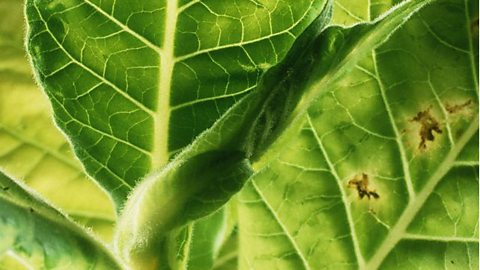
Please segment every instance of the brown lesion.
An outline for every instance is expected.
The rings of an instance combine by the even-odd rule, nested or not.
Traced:
[[[473,41],[477,40],[479,35],[479,19],[478,17],[473,19],[472,20],[470,25],[470,29]]]
[[[379,199],[380,195],[374,190],[369,187],[369,179],[367,174],[363,173],[359,175],[357,175],[352,179],[348,181],[348,186],[356,188],[356,189],[361,200],[365,197],[369,199],[373,198],[375,199]]]
[[[441,134],[442,132],[439,121],[431,114],[431,107],[425,110],[417,113],[415,117],[411,119],[411,121],[419,123],[421,126],[419,133],[421,139],[420,143],[418,147],[421,150],[425,150],[427,141],[434,141],[435,139],[434,133]]]
[[[469,108],[473,103],[471,99],[470,99],[465,102],[457,104],[455,104],[445,103],[445,108],[449,114],[454,114],[462,112]]]

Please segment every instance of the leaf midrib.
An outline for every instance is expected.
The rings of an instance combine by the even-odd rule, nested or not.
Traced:
[[[403,239],[414,240],[426,241],[437,242],[461,242],[478,243],[479,239],[473,236],[471,237],[461,237],[455,236],[451,237],[437,236],[426,236],[424,235],[405,233]]]
[[[469,56],[471,67],[472,75],[474,82],[474,86],[476,91],[477,97],[479,94],[478,83],[477,74],[478,74],[476,70],[475,59],[473,47],[472,45],[473,41],[472,35],[470,31],[470,26],[471,22],[470,20],[469,11],[468,0],[464,0],[465,9],[466,25],[466,30],[468,39],[469,49]]]
[[[165,26],[163,48],[160,48],[147,40],[147,39],[135,32],[88,0],[83,1],[124,30],[155,51],[161,60],[159,71],[158,97],[156,110],[149,109],[145,105],[133,98],[108,79],[93,70],[74,57],[60,42],[50,29],[48,23],[44,18],[38,7],[34,4],[36,10],[47,31],[57,45],[73,63],[92,74],[102,82],[134,104],[140,109],[150,115],[153,119],[154,126],[153,145],[151,152],[146,151],[128,143],[132,147],[151,157],[151,170],[158,169],[167,163],[169,158],[168,145],[168,139],[170,112],[170,100],[171,82],[173,73],[174,59],[174,46],[175,30],[177,19],[177,0],[173,1],[167,1],[167,6],[165,16]],[[111,137],[124,143],[127,143],[112,135],[106,134]],[[63,105],[59,102],[59,106]]]
[[[439,166],[437,171],[431,176],[426,185],[415,198],[412,198],[395,225],[372,257],[363,265],[359,262],[360,269],[364,270],[377,269],[399,241],[410,236],[406,231],[409,225],[413,220],[428,198],[431,193],[440,181],[451,168],[457,165],[455,161],[459,154],[478,129],[478,118],[476,118],[459,140],[455,146],[451,148],[448,154]],[[339,76],[328,74],[312,86],[313,89],[324,89],[334,83]],[[302,102],[303,105],[309,104],[314,99],[318,91],[312,91]],[[293,114],[293,119],[298,119],[306,109],[302,109],[309,106],[299,106],[297,110]],[[340,73],[345,65],[344,63],[349,61],[343,60],[337,73]],[[351,51],[345,59],[354,58]],[[403,161],[405,165],[409,165],[407,161]],[[405,168],[408,172],[408,166]]]
[[[175,53],[174,49],[175,39],[175,32],[178,16],[177,12],[178,8],[178,0],[168,0],[165,13],[165,25],[163,41],[163,54],[160,54],[160,62],[158,92],[157,109],[154,115],[154,126],[153,147],[151,161],[151,169],[154,170],[158,169],[168,163],[169,157],[168,141],[170,114],[171,114],[170,105],[170,95],[172,83],[173,71],[175,63]]]
[[[372,53],[373,65],[375,72],[375,76],[390,120],[396,136],[402,162],[405,180],[409,195],[409,203],[392,229],[388,232],[387,236],[372,257],[362,269],[368,270],[371,269],[377,269],[401,239],[420,239],[420,236],[409,234],[406,231],[413,220],[437,185],[449,170],[456,165],[456,160],[461,151],[478,129],[478,118],[476,118],[459,140],[457,145],[453,140],[451,136],[450,126],[447,124],[449,139],[451,146],[449,153],[438,167],[439,169],[428,179],[427,183],[417,195],[413,190],[410,172],[403,145],[400,140],[400,135],[396,126],[388,101],[383,84],[380,78],[376,58],[375,49]],[[478,85],[476,75],[475,64],[473,57],[472,39],[469,29],[468,2],[464,0],[467,25],[467,32],[469,43],[469,55],[473,77],[475,84],[476,92],[478,95]],[[434,241],[445,241],[476,240],[477,243],[479,239],[473,239],[461,237],[442,237],[432,238],[427,237],[422,239],[426,239]],[[431,82],[429,73],[429,84],[438,103],[439,98]],[[439,101],[439,103],[444,113],[444,117],[448,120],[448,116],[445,113],[445,109]],[[438,39],[426,23],[422,20],[426,28]],[[369,14],[370,12],[370,4],[369,6]]]

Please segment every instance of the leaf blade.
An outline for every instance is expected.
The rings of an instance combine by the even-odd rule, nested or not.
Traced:
[[[23,38],[18,29],[24,26],[22,7],[22,1],[11,0],[0,3],[1,26],[0,31],[0,128],[0,167],[14,177],[21,180],[67,212],[77,220],[91,227],[105,239],[111,239],[113,224],[115,216],[111,202],[107,195],[84,174],[81,163],[77,161],[69,149],[68,143],[54,125],[51,119],[48,103],[33,80],[30,68],[23,45]]]
[[[390,121],[379,88],[377,74],[372,56],[367,54],[355,67],[352,73],[346,76],[308,111],[318,136],[309,126],[304,126],[299,133],[290,136],[296,139],[289,142],[289,146],[280,143],[274,151],[281,154],[275,162],[259,164],[267,167],[253,178],[292,235],[312,268],[359,269],[434,267],[454,261],[456,267],[475,267],[474,259],[469,258],[477,248],[469,241],[478,242],[475,224],[478,218],[474,209],[478,195],[474,188],[468,193],[463,186],[454,186],[466,177],[454,176],[459,179],[448,185],[444,184],[454,180],[451,173],[443,177],[451,166],[472,166],[468,185],[478,185],[478,177],[473,172],[477,165],[478,153],[470,156],[472,163],[458,164],[452,161],[467,143],[472,147],[476,140],[468,141],[478,131],[477,104],[473,104],[469,112],[455,118],[458,131],[455,138],[456,148],[448,153],[446,135],[437,135],[434,142],[427,142],[428,155],[415,152],[420,141],[418,133],[419,128],[407,128],[408,137],[403,129],[416,112],[426,107],[425,103],[420,102],[409,113],[401,112],[406,100],[415,104],[416,96],[410,92],[419,93],[423,89],[399,84],[408,72],[399,68],[406,57],[390,58],[390,66],[382,65],[379,70],[395,80],[385,88],[390,98],[399,92],[406,98],[400,102],[397,96],[393,114],[395,121]],[[281,235],[273,235],[273,219],[264,218],[268,211],[260,209],[261,199],[252,195],[248,187],[241,193],[240,221],[241,269],[281,267],[285,269],[296,269],[302,267],[293,259],[296,253],[287,247]],[[421,191],[435,193],[427,200],[428,210],[422,209],[422,213],[415,217],[415,226],[407,228],[407,232],[428,235],[423,239],[401,241],[387,258],[388,248],[380,247],[384,238],[395,225],[403,210],[410,206],[407,189],[398,148],[398,141],[406,146],[407,163],[419,162],[406,169],[412,172],[412,194]],[[391,47],[399,47],[399,51],[409,48],[408,41],[416,22],[428,14],[431,21],[438,23],[453,8],[439,1],[423,10],[402,28],[379,50],[388,52]],[[443,102],[456,93],[465,100],[475,95],[473,79],[461,75],[471,73],[458,70],[449,72],[458,76],[447,84],[465,85],[466,98],[461,90],[449,88],[440,92]],[[351,184],[362,172],[368,175],[369,190],[380,198],[362,199],[360,191]],[[424,190],[423,175],[416,172],[422,170],[436,172],[433,178],[442,183],[433,190],[435,180]],[[444,61],[443,57],[456,63],[447,51],[430,58],[431,63]],[[433,155],[436,161],[431,164],[419,161]],[[397,135],[390,126],[391,122],[400,123]],[[414,245],[421,246],[421,255],[411,252]],[[262,250],[249,251],[247,246],[261,246]],[[397,259],[406,256],[412,257],[415,263]],[[325,151],[321,151],[316,143],[319,138]],[[353,218],[349,218],[343,208],[349,208]],[[440,234],[448,232],[443,240],[453,244],[441,242]],[[457,227],[466,230],[454,237]],[[437,48],[427,47],[426,51],[439,52]],[[418,241],[438,241],[438,246],[429,243]],[[468,240],[464,247],[456,241]],[[461,249],[470,252],[468,256],[461,253]],[[458,23],[464,19],[448,19]],[[434,96],[426,100],[437,102]],[[445,209],[439,207],[445,199]],[[448,256],[443,256],[443,250],[448,250]],[[425,86],[423,93],[432,91]],[[462,65],[449,64],[460,69]],[[429,209],[431,214],[422,217]],[[431,260],[436,266],[427,265]],[[329,163],[323,153],[327,152]],[[437,197],[445,198],[439,203]],[[447,157],[448,161],[438,161]],[[356,248],[352,238],[356,238]],[[382,264],[375,260],[385,260]],[[413,200],[417,202],[418,194]],[[443,214],[449,218],[442,219]],[[405,39],[399,39],[404,34]]]
[[[196,136],[209,127],[237,100],[255,87],[263,70],[281,60],[293,41],[322,9],[326,1],[305,0],[292,6],[290,2],[282,2],[275,6],[248,1],[225,4],[212,1],[184,3],[177,1],[161,1],[153,3],[88,1],[74,1],[46,3],[34,0],[26,3],[30,28],[29,51],[37,71],[38,79],[49,96],[60,128],[66,132],[73,144],[77,155],[86,167],[88,173],[111,192],[118,205],[122,204],[128,193],[139,179],[164,166],[173,155],[191,142]],[[229,53],[237,55],[236,59],[225,56]],[[255,47],[263,50],[254,53]]]
[[[2,255],[10,250],[26,258],[33,266],[48,269],[58,269],[72,264],[82,269],[123,269],[106,247],[87,233],[57,210],[21,185],[0,172],[0,181],[2,188],[0,196],[1,218],[1,228],[2,241],[0,248]]]

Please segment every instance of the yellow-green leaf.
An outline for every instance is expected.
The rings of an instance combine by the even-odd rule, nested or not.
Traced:
[[[104,245],[85,231],[85,229],[77,225],[56,209],[47,203],[39,196],[9,177],[0,172],[0,258],[8,254],[32,269],[69,269],[73,268],[78,269],[119,270],[124,268]]]
[[[302,130],[287,144],[278,145],[270,151],[277,153],[277,158],[253,177],[240,196],[240,269],[267,269],[275,267],[285,269],[478,269],[478,49],[472,26],[478,23],[478,3],[474,1],[443,0],[426,7],[407,22],[380,48],[364,56],[351,73],[341,77],[335,85],[320,84],[326,93],[310,107]],[[351,45],[338,35],[340,41],[333,48]]]
[[[23,35],[24,22],[23,11],[23,1],[17,0],[5,0],[0,3],[0,167],[16,178],[21,180],[46,197],[50,201],[61,208],[76,220],[80,221],[92,228],[106,239],[110,239],[115,219],[115,215],[111,201],[106,193],[102,191],[85,174],[81,164],[74,157],[66,140],[54,125],[47,99],[41,92],[40,88],[35,84],[24,48]]]

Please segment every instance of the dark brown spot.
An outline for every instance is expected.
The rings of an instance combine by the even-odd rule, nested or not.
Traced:
[[[360,198],[361,199],[365,198],[366,196],[369,200],[372,197],[376,199],[380,198],[379,194],[374,190],[369,189],[369,182],[368,175],[364,173],[360,174],[362,175],[357,175],[352,179],[348,181],[348,186],[351,187],[355,187]]]
[[[457,113],[462,111],[468,107],[472,104],[472,100],[471,99],[463,103],[459,104],[452,104],[454,105],[447,103],[446,102],[445,107],[448,112],[448,113],[453,114]]]
[[[29,209],[30,213],[33,213],[34,211],[34,209],[30,207]]]
[[[426,148],[426,142],[429,141],[434,141],[435,138],[433,132],[440,134],[443,132],[440,128],[439,122],[432,116],[430,112],[430,108],[427,109],[418,113],[417,114],[411,121],[416,122],[418,122],[421,126],[419,134],[421,139],[420,143],[418,148],[421,150],[425,150]]]
[[[472,36],[472,38],[474,41],[478,39],[479,33],[479,18],[476,18],[471,21],[470,29]]]
[[[452,264],[454,264],[454,261],[452,260],[449,262]]]
[[[8,191],[10,188],[11,187],[6,186],[2,188],[4,192],[5,191]]]

